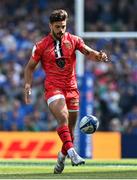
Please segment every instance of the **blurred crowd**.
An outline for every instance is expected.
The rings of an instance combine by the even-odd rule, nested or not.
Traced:
[[[137,29],[137,13],[135,9],[137,8],[137,1],[135,0],[85,0],[85,31],[136,31]]]
[[[31,55],[32,48],[35,42],[39,40],[49,32],[49,22],[48,18],[52,10],[58,8],[65,8],[70,15],[70,22],[72,25],[69,31],[73,31],[73,19],[70,14],[74,15],[73,8],[74,7],[73,2],[68,0],[64,1],[60,0],[56,1],[52,0],[25,0],[21,1],[15,0],[11,1],[7,0],[1,0],[0,3],[0,130],[15,131],[40,131],[55,130],[56,126],[56,122],[54,118],[48,110],[47,106],[44,100],[43,95],[44,90],[43,88],[44,74],[39,65],[34,75],[32,102],[30,105],[25,105],[23,98],[23,86],[24,88],[23,70]]]
[[[114,39],[112,40],[100,39],[96,40],[87,42],[90,46],[98,50],[102,49],[106,50],[109,54],[108,55],[110,62],[106,64],[107,63],[99,63],[88,61],[86,61],[86,67],[87,71],[91,71],[94,75],[94,104],[94,108],[96,116],[100,119],[100,130],[111,131],[117,131],[131,133],[137,133],[137,39]]]
[[[11,131],[42,131],[55,130],[56,126],[56,121],[49,111],[43,97],[43,88],[44,74],[39,65],[34,74],[32,101],[31,105],[25,105],[23,98],[23,88],[24,84],[23,73],[24,68],[30,57],[32,48],[35,42],[40,39],[49,32],[48,23],[48,18],[52,10],[58,8],[63,8],[68,11],[69,15],[68,31],[75,33],[74,28],[74,0],[64,0],[66,1],[58,0],[57,2],[53,0],[25,0],[21,1],[15,0],[1,0],[0,3],[0,130]],[[90,70],[94,74],[95,80],[94,90],[95,94],[95,105],[94,107],[95,113],[101,121],[100,130],[109,131],[117,131],[130,133],[133,132],[137,133],[137,39],[131,39],[114,40],[106,39],[98,39],[100,40],[88,41],[87,42],[91,47],[99,50],[102,49],[106,49],[109,54],[109,58],[111,59],[111,63],[105,64],[86,61],[87,70]],[[85,18],[85,29],[88,31],[103,31],[110,30],[131,31],[136,30],[136,11],[133,11],[133,7],[137,6],[137,2],[134,0],[128,1],[118,0],[107,1],[109,0],[85,0],[85,5],[86,11]]]

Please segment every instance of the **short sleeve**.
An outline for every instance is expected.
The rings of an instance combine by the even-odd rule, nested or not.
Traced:
[[[32,59],[36,61],[37,62],[39,62],[41,60],[42,54],[42,48],[37,44],[36,43],[33,47],[32,52],[32,56],[31,54]]]
[[[82,51],[85,44],[82,38],[81,38],[77,36],[76,37],[76,50]]]

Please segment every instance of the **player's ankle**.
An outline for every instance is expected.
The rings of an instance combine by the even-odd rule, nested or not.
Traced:
[[[61,158],[65,159],[67,155],[63,154],[61,151],[60,154]]]
[[[62,146],[61,153],[66,157],[67,156],[67,152],[64,146]]]
[[[75,154],[73,153],[77,153],[76,152],[75,150],[72,146],[70,149],[69,148],[67,152],[70,158],[71,157]]]

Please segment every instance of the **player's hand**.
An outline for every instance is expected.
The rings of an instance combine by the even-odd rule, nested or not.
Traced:
[[[25,84],[24,92],[24,96],[25,102],[26,104],[30,104],[31,102],[31,88],[30,84]]]
[[[100,61],[104,62],[108,62],[109,61],[108,58],[107,54],[101,50],[98,54],[97,59]]]

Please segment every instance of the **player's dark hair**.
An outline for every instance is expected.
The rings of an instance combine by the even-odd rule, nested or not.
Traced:
[[[59,21],[63,21],[68,19],[68,15],[66,11],[62,9],[57,9],[59,10],[54,10],[51,14],[49,20],[50,18],[50,23],[53,23]]]

